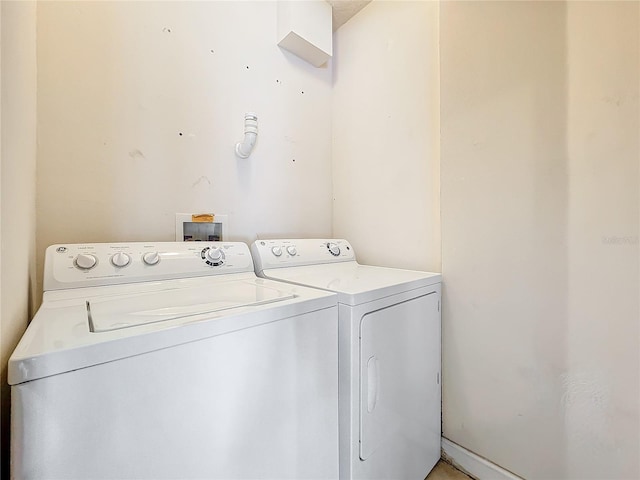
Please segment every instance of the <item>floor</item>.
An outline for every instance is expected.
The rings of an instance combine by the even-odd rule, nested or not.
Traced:
[[[449,464],[444,462],[441,459],[434,468],[426,478],[425,480],[471,480],[471,478],[455,468]]]

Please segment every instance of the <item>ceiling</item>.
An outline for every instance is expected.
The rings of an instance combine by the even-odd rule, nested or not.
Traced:
[[[372,0],[325,0],[332,6],[333,26],[333,30],[334,32],[368,4]]]

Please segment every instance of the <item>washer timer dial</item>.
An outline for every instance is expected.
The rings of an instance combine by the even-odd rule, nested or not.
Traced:
[[[220,266],[224,263],[225,255],[221,248],[217,247],[207,247],[202,250],[201,254],[201,258],[209,265],[214,266]]]
[[[334,256],[339,256],[341,252],[340,248],[337,244],[332,242],[328,242],[326,245],[329,252]]]

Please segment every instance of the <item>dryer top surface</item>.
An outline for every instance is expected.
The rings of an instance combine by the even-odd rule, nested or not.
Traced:
[[[440,283],[442,275],[435,273],[373,266],[361,265],[354,261],[338,263],[293,267],[264,270],[263,274],[265,278],[293,283],[336,292],[340,303],[351,305],[356,305],[372,301],[392,295]]]

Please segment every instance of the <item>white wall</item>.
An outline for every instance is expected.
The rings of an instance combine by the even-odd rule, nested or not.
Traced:
[[[333,137],[332,163],[333,167],[333,232],[335,237],[349,239],[354,246],[359,262],[404,268],[440,271],[439,186],[439,160],[438,2],[374,1],[338,30],[334,37],[334,81],[332,117]]]
[[[38,7],[38,250],[40,267],[45,246],[59,242],[93,242],[173,240],[175,212],[209,212],[230,214],[231,239],[250,242],[258,236],[327,236],[331,234],[331,64],[317,69],[276,46],[276,3],[271,1],[235,2],[41,2]],[[243,138],[244,112],[257,111],[260,133],[255,151],[247,161],[235,158],[234,145]]]
[[[9,435],[10,391],[7,383],[7,361],[26,327],[31,315],[30,305],[35,289],[35,212],[36,116],[36,2],[1,2],[1,70],[2,74],[1,95],[1,114],[0,221],[1,266],[0,271],[0,282],[2,286],[0,298],[0,359],[1,423],[0,477],[8,479],[9,465]]]
[[[444,436],[525,478],[639,478],[639,333],[638,172],[639,4],[635,2],[445,2],[440,6],[441,77],[442,265],[444,277],[443,342]]]

